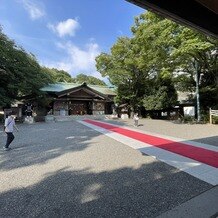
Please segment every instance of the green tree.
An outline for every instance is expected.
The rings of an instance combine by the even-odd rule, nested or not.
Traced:
[[[0,106],[8,106],[15,100],[20,98],[25,95],[34,95],[32,96],[40,95],[40,88],[51,81],[51,78],[41,70],[41,68],[36,59],[32,54],[28,54],[25,50],[15,44],[15,42],[11,40],[0,30],[0,78],[1,76],[0,85]]]
[[[133,38],[119,38],[111,49],[111,54],[102,53],[96,60],[97,64],[96,65],[99,72],[104,76],[109,76],[110,82],[118,87],[117,90],[118,94],[116,99],[118,103],[128,103],[134,110],[143,105],[145,106],[145,98],[149,98],[149,103],[158,97],[153,93],[156,91],[165,89],[165,86],[161,88],[161,82],[157,83],[157,78],[161,78],[159,74],[169,65],[166,63],[171,61],[166,59],[169,48],[158,47],[162,44],[158,41],[153,43],[157,37],[159,30],[166,28],[159,24],[163,19],[156,16],[150,13],[147,14],[144,14],[135,20],[135,25],[132,29],[133,33]],[[168,107],[170,104],[175,103],[176,99],[168,95],[168,88],[162,102]],[[173,88],[174,93],[171,92],[172,96],[176,96],[176,92]],[[146,23],[142,23],[143,19],[146,19]],[[151,104],[149,104],[149,109],[152,109]],[[157,108],[153,103],[153,109]],[[164,108],[164,104],[158,107]],[[166,62],[162,62],[164,58]],[[173,86],[172,81],[170,86]]]
[[[199,79],[198,81],[200,92],[200,98],[201,106],[203,110],[208,110],[209,107],[218,107],[218,95],[217,97],[218,89],[218,40],[212,38],[187,28],[183,28],[183,30],[177,37],[180,42],[177,47],[173,52],[172,50],[172,56],[180,69],[185,73],[182,78],[177,80],[179,86],[183,88],[186,87],[186,90],[195,91],[196,83],[196,73]]]
[[[144,100],[143,101],[143,106],[148,110],[159,110],[169,108],[173,106],[177,103],[177,94],[173,83],[172,76],[167,70],[163,70],[158,76],[153,79],[153,89],[150,89],[150,94],[145,96]]]
[[[140,45],[141,53],[141,59],[140,63],[146,63],[146,65],[151,71],[153,75],[158,74],[162,71],[163,68],[167,68],[176,75],[173,80],[177,90],[194,92],[196,84],[195,78],[197,72],[199,80],[201,103],[202,108],[206,110],[209,107],[218,105],[217,92],[218,76],[218,40],[212,38],[168,20],[148,12],[148,13],[143,14],[136,18],[135,24],[132,29],[136,43]],[[208,98],[210,95],[210,101]]]
[[[81,73],[82,74],[79,74],[76,76],[75,81],[76,82],[80,84],[81,84],[85,82],[88,84],[95,85],[106,85],[105,82],[95,77],[86,75]]]
[[[50,75],[51,78],[53,83],[62,82],[75,82],[75,79],[71,77],[71,75],[65,71],[64,70],[60,70],[53,68],[42,67],[43,72],[44,72],[49,75]]]
[[[117,87],[117,95],[116,100],[118,104],[127,103],[132,110],[137,110],[142,104],[142,99],[148,83],[146,83],[148,75],[146,70],[138,68],[138,47],[134,45],[132,40],[126,37],[121,37],[123,38],[118,38],[117,42],[112,46],[110,54],[103,53],[99,55],[96,59],[96,66],[98,71],[104,76],[109,77],[110,82]]]

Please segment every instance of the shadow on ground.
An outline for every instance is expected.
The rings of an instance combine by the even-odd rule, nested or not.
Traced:
[[[140,165],[135,168],[128,167],[105,171],[95,171],[89,168],[78,171],[68,167],[55,171],[51,170],[52,173],[42,175],[40,180],[31,185],[24,187],[19,186],[9,190],[0,193],[0,217],[155,217],[168,210],[213,187],[212,186],[172,167],[159,161],[154,161],[149,163]],[[76,122],[59,123],[49,124],[44,123],[30,126],[25,125],[21,125],[19,135],[17,135],[11,152],[1,152],[0,170],[7,171],[17,168],[25,168],[27,171],[29,166],[37,164],[42,165],[50,160],[54,159],[70,152],[80,152],[99,142],[98,139],[102,134],[91,129]],[[5,139],[1,136],[1,140]],[[94,157],[92,161],[96,161]]]
[[[203,138],[195,139],[191,140],[196,142],[208,144],[218,147],[218,135],[216,136],[209,137]]]
[[[10,147],[13,149],[7,152],[0,150],[0,169],[8,170],[11,169],[29,166],[37,164],[43,164],[48,161],[69,152],[78,152],[83,150],[90,146],[90,140],[97,137],[101,134],[74,121],[75,122],[46,123],[38,123],[31,125],[27,125],[23,124],[19,125],[20,132],[16,133],[15,131],[15,138]],[[6,140],[6,136],[2,133],[0,137],[1,147],[3,146]]]
[[[123,168],[111,171],[101,172],[95,173],[88,170],[76,171],[72,171],[66,168],[49,175],[45,175],[45,179],[31,186],[24,188],[20,187],[0,194],[0,217],[154,217],[178,205],[199,194],[203,191],[207,190],[212,187],[208,184],[195,179],[184,178],[186,174],[178,171],[174,168],[170,169],[158,161],[150,164],[145,164],[137,169],[129,168]]]
[[[90,141],[93,140],[102,134],[91,129],[79,123],[74,121],[75,122],[54,123],[50,124],[44,123],[38,123],[34,125],[19,125],[20,132],[15,134],[15,139],[11,146],[13,149],[9,152],[0,151],[0,169],[6,170],[23,167],[30,166],[36,164],[43,164],[50,160],[58,157],[69,152],[78,152],[83,150],[91,146]],[[193,141],[215,145],[215,143],[218,147],[218,135],[213,137],[209,137],[191,140]],[[122,126],[126,126],[125,122],[110,121],[109,123],[114,124],[118,124]],[[2,147],[6,140],[6,137],[3,137],[3,132],[0,137],[0,141],[2,145]],[[112,127],[111,131],[112,130],[116,129],[116,127]]]

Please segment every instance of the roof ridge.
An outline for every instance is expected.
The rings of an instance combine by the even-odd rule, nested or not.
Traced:
[[[84,83],[80,83],[66,82],[55,82],[57,83],[52,83],[53,85],[57,84],[72,85],[81,85]],[[87,84],[87,86],[104,87],[102,88],[110,88],[110,86],[106,85],[97,85],[85,83]]]
[[[66,84],[64,85],[68,84],[72,84],[83,85],[81,83],[77,83],[69,82],[57,82],[52,84]]]
[[[96,85],[92,84],[88,84],[87,85],[92,86],[105,87],[109,87],[106,85]]]
[[[65,90],[68,90],[73,89],[77,87],[84,87],[83,84],[73,83],[57,82],[58,83],[49,84],[42,88],[41,89],[42,91],[53,92],[61,92]],[[88,88],[92,89],[100,93],[107,95],[116,95],[113,89],[110,87],[106,85],[105,86],[101,85],[87,85],[87,89]]]

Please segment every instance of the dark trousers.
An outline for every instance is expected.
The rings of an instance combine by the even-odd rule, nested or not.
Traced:
[[[15,138],[12,132],[6,132],[7,134],[7,139],[5,147],[8,148],[11,143],[14,139]]]

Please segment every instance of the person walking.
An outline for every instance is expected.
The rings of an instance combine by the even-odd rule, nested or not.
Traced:
[[[16,125],[15,126],[15,121],[13,115],[12,117],[12,113],[9,113],[8,117],[5,119],[4,130],[7,135],[6,145],[3,148],[3,150],[7,151],[10,150],[9,146],[14,139],[15,138],[13,134],[14,127],[18,132],[18,129]]]
[[[135,113],[133,118],[134,122],[134,126],[138,127],[138,122],[139,120],[138,113]]]

